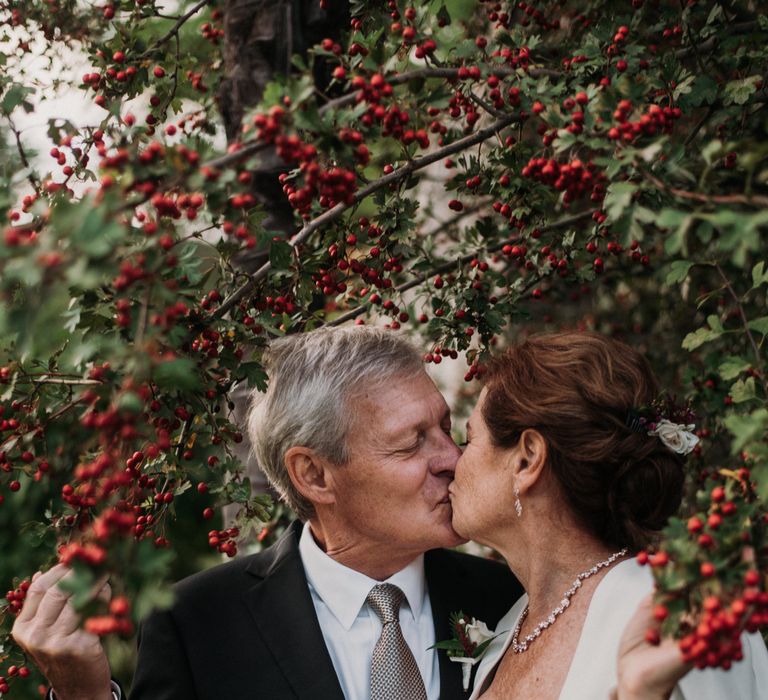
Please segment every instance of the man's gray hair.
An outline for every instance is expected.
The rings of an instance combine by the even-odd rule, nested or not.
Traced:
[[[320,329],[278,338],[271,343],[263,358],[269,377],[266,394],[254,393],[248,417],[248,432],[256,460],[277,492],[303,521],[314,515],[314,507],[294,487],[284,463],[285,454],[291,446],[309,447],[333,464],[344,465],[349,462],[347,440],[355,414],[351,401],[359,392],[397,377],[410,377],[424,371],[422,359],[417,349],[399,333],[381,328],[362,325]]]

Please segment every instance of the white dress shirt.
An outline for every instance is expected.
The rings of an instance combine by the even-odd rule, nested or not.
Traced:
[[[578,644],[558,700],[608,700],[610,691],[617,684],[617,665],[619,644],[625,627],[639,604],[654,588],[653,577],[648,567],[641,567],[632,557],[616,564],[599,583],[593,594]],[[681,679],[672,694],[671,700],[765,700],[768,686],[768,651],[759,633],[745,634],[741,636],[745,658],[727,671],[717,669],[693,670]],[[500,635],[491,642],[479,666],[470,700],[479,699],[491,681],[496,667],[511,643],[514,628],[529,598],[525,594],[499,623],[496,630]],[[557,635],[557,624],[546,631],[547,635]]]
[[[328,556],[316,543],[307,522],[304,527],[299,544],[299,551],[306,574],[312,599],[323,636],[346,700],[370,700],[370,673],[373,650],[380,636],[382,627],[381,621],[365,602],[367,595],[376,584],[382,583],[343,565]],[[440,691],[439,668],[437,652],[429,647],[435,644],[434,624],[426,583],[422,555],[385,581],[401,589],[405,595],[400,611],[400,625],[405,639],[413,653],[424,683],[429,700],[438,700]]]

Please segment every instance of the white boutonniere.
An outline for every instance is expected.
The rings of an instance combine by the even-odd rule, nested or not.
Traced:
[[[462,664],[462,683],[464,691],[468,691],[472,667],[481,660],[490,643],[497,635],[490,631],[485,623],[467,615],[461,612],[451,614],[450,621],[453,635],[452,639],[436,643],[433,648],[447,651],[450,661]]]
[[[661,419],[655,424],[655,428],[647,434],[657,436],[667,448],[679,454],[686,455],[690,453],[699,442],[699,438],[692,432],[696,427],[692,424],[684,424],[674,423],[666,419]]]

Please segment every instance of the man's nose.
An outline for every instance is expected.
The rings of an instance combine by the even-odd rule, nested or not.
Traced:
[[[433,471],[436,473],[446,473],[452,476],[455,470],[457,462],[461,456],[462,452],[460,448],[453,440],[451,436],[441,431],[441,439],[438,456],[433,462]]]

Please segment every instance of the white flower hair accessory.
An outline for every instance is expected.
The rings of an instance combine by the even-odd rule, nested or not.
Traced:
[[[674,423],[666,419],[662,419],[655,424],[655,428],[648,431],[648,435],[657,436],[665,446],[674,452],[682,455],[686,455],[693,451],[693,450],[699,442],[699,437],[692,432],[695,428],[695,424],[684,424]]]
[[[659,438],[664,445],[673,452],[684,456],[690,454],[701,440],[694,432],[695,428],[694,422],[695,418],[689,403],[682,407],[678,406],[673,397],[663,396],[654,401],[650,408],[644,409],[633,408],[628,411],[626,422],[627,427],[634,432],[642,433]]]

